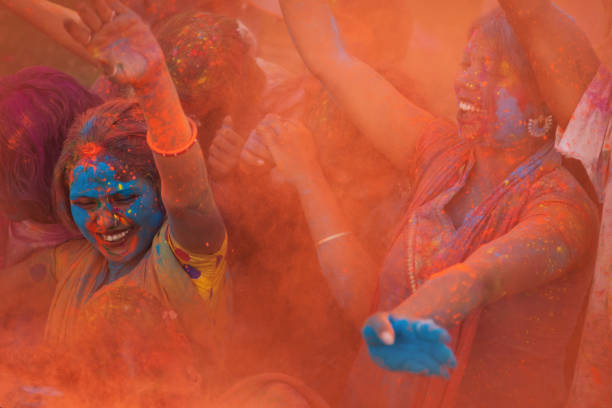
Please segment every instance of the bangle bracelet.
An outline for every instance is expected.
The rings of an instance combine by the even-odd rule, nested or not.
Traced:
[[[150,137],[150,133],[148,131],[146,137],[147,143],[150,149],[155,153],[161,156],[166,157],[174,157],[182,154],[188,151],[197,141],[197,137],[198,133],[196,124],[192,119],[187,117],[187,120],[190,126],[191,131],[191,135],[189,140],[185,145],[172,150],[167,150],[161,149],[155,146]]]
[[[351,234],[353,233],[349,231],[345,231],[343,232],[337,233],[326,237],[316,242],[316,247],[320,247],[323,244],[330,241],[346,236]]]

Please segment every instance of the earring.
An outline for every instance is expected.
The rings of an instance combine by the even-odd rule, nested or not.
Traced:
[[[542,137],[548,133],[552,127],[553,119],[552,115],[545,116],[541,115],[536,118],[530,118],[528,121],[528,131],[531,136],[538,138]]]

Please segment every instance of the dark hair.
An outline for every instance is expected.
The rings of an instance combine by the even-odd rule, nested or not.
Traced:
[[[146,136],[147,128],[143,112],[137,102],[123,99],[115,99],[89,110],[77,119],[69,131],[62,151],[55,169],[53,183],[53,193],[57,217],[68,227],[74,230],[78,230],[72,219],[69,198],[69,187],[70,174],[80,160],[89,157],[93,158],[107,156],[114,160],[120,179],[127,181],[140,177],[151,183],[159,195],[160,189],[160,177],[154,162],[153,156],[146,142]]]
[[[58,158],[67,132],[75,117],[88,109],[101,103],[101,99],[90,92],[70,76],[52,68],[39,66],[24,69],[14,74],[0,78],[0,161],[1,165],[0,178],[0,195],[3,200],[10,200],[18,206],[24,202],[28,202],[25,217],[41,222],[54,222],[50,191],[53,169]]]
[[[235,19],[211,13],[196,11],[189,11],[173,15],[154,31],[165,56],[166,63],[173,79],[185,111],[203,124],[220,124],[227,114],[238,115],[245,105],[256,103],[265,88],[265,76],[250,53],[249,46],[238,30],[238,25]],[[199,132],[200,144],[205,150],[213,136],[216,128],[209,132]]]
[[[505,56],[508,60],[510,64],[527,87],[535,94],[539,94],[539,89],[536,77],[526,53],[519,41],[513,29],[508,22],[504,12],[501,8],[496,8],[474,22],[469,31],[470,37],[476,30],[490,40],[496,56],[500,57]]]

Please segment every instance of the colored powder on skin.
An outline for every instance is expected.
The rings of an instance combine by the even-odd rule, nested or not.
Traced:
[[[111,269],[120,267],[124,263],[145,252],[150,246],[153,238],[161,226],[164,216],[156,192],[147,182],[138,178],[131,181],[119,180],[116,169],[107,162],[112,162],[111,157],[100,160],[87,160],[76,166],[72,173],[72,182],[70,188],[70,201],[85,197],[95,201],[95,209],[84,208],[71,202],[71,209],[73,220],[83,235],[103,254],[108,258],[109,254],[101,244],[98,235],[108,230],[117,229],[117,225],[111,228],[110,225],[118,223],[121,227],[127,227],[136,229],[135,241],[128,252],[124,254],[118,259],[109,259],[109,265]],[[111,197],[121,192],[121,199],[132,196],[127,204],[115,203]],[[108,223],[108,219],[117,218],[117,223]]]
[[[496,114],[498,127],[493,134],[492,138],[495,145],[500,148],[505,148],[514,146],[523,138],[527,131],[527,119],[524,112],[522,111],[516,98],[508,93],[507,89],[501,88],[496,99]]]

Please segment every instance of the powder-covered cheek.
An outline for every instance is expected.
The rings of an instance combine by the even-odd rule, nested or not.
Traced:
[[[76,205],[71,205],[71,211],[73,220],[83,235],[89,239],[90,235],[86,227],[86,225],[90,220],[89,212]]]
[[[75,192],[81,193],[91,191],[96,187],[93,182],[95,172],[95,168],[94,166],[86,168],[82,166],[76,166],[71,175],[71,179],[70,192],[76,195],[79,195]],[[91,222],[91,216],[90,212],[76,205],[71,204],[70,207],[73,220],[83,235],[88,239],[93,239],[93,237],[87,228],[88,223]]]
[[[141,195],[126,209],[122,211],[124,216],[130,220],[134,224],[139,226],[138,237],[139,242],[144,245],[150,243],[153,237],[163,222],[164,215],[158,201],[156,193],[149,185],[145,185]]]
[[[500,145],[507,145],[517,141],[523,138],[527,129],[527,119],[519,104],[517,98],[509,94],[506,89],[502,88],[496,100],[496,128],[493,133],[493,139]]]

